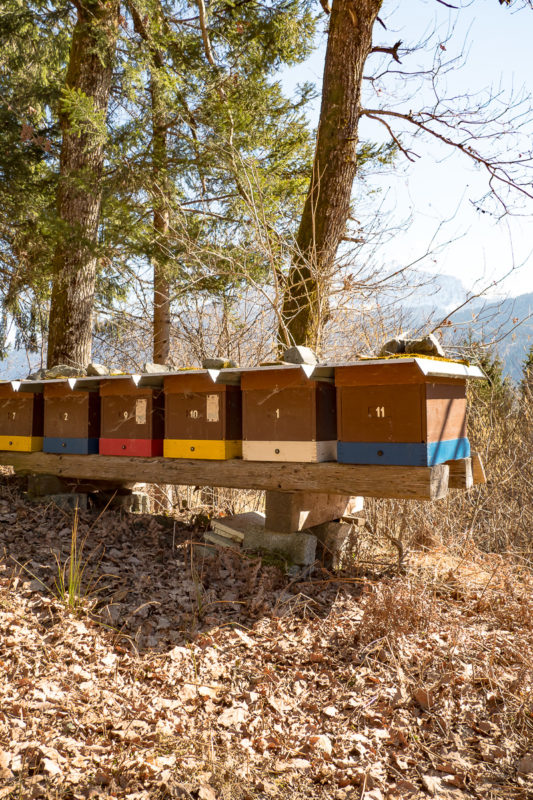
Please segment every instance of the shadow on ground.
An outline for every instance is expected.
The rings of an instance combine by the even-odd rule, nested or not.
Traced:
[[[352,597],[358,597],[362,584],[355,579],[339,580],[317,563],[311,572],[303,569],[298,575],[288,575],[281,560],[275,556],[263,558],[220,547],[212,557],[201,553],[202,533],[171,517],[93,509],[79,514],[77,525],[78,564],[83,571],[82,592],[91,608],[91,615],[114,630],[140,653],[152,650],[160,653],[189,642],[214,627],[235,625],[250,629],[261,617],[326,617],[341,589]],[[23,478],[5,478],[0,490],[0,546],[7,567],[29,583],[34,592],[57,594],[60,571],[64,570],[67,583],[75,512],[62,510],[52,503],[30,502],[23,496]]]

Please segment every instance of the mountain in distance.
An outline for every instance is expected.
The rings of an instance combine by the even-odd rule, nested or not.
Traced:
[[[422,310],[426,313],[434,309],[444,314],[458,307],[467,298],[467,292],[460,279],[454,276],[443,274],[433,274],[422,272],[416,272],[416,285],[407,292],[401,304],[409,309],[414,308]]]
[[[0,380],[11,380],[25,378],[30,374],[41,367],[41,358],[40,354],[28,353],[23,349],[17,349],[13,348],[9,350],[7,357],[0,362]]]
[[[527,355],[533,344],[533,293],[527,293],[516,297],[503,299],[496,302],[485,302],[482,309],[476,313],[476,319],[472,320],[472,309],[467,307],[454,315],[452,321],[458,324],[464,323],[466,329],[467,324],[474,338],[487,341],[495,340],[494,348],[502,361],[504,373],[519,383],[522,377],[523,365]]]
[[[415,324],[424,324],[430,314],[436,323],[451,313],[451,321],[455,330],[451,335],[456,341],[458,337],[465,338],[469,334],[474,340],[485,341],[495,341],[494,350],[502,360],[504,373],[516,381],[520,381],[525,358],[533,344],[533,292],[513,297],[494,296],[474,298],[466,305],[454,313],[467,299],[467,292],[459,279],[450,275],[418,273],[422,283],[427,276],[428,283],[413,290],[403,302],[403,306],[409,311]]]

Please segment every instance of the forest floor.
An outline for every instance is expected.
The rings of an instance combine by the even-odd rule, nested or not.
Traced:
[[[81,557],[88,594],[74,609],[56,596],[60,567],[68,564],[74,514],[26,501],[15,479],[4,476],[0,484],[0,798],[91,798],[241,800],[248,798],[320,798],[370,800],[433,798],[533,799],[533,576],[495,555],[483,555],[467,540],[454,551],[441,549],[411,554],[406,574],[350,571],[333,575],[318,566],[311,575],[288,576],[277,566],[227,550],[208,560],[199,559],[190,545],[195,531],[159,518],[106,511],[81,513],[77,537],[87,539]]]

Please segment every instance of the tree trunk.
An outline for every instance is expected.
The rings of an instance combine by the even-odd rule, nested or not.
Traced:
[[[116,44],[119,9],[119,0],[82,0],[76,3],[78,16],[73,35],[66,81],[66,90],[75,90],[79,93],[78,112],[62,105],[59,116],[62,133],[59,185],[57,195],[57,211],[61,226],[54,256],[54,272],[50,313],[47,362],[49,367],[62,363],[84,366],[90,361],[91,353],[93,312],[97,262],[96,248],[102,193],[102,174],[104,162],[105,124]],[[92,113],[78,122],[86,97],[92,101]]]
[[[168,244],[167,239],[169,230],[168,181],[168,152],[167,141],[169,122],[169,110],[164,92],[164,84],[162,72],[164,65],[163,52],[155,45],[152,27],[161,22],[164,16],[160,4],[156,3],[151,15],[142,16],[134,1],[128,0],[128,7],[131,14],[135,30],[148,45],[151,60],[150,71],[150,89],[152,120],[152,181],[154,246],[151,258],[153,271],[153,321],[152,326],[153,362],[163,364],[167,363],[170,350],[170,281],[168,271]]]
[[[357,168],[356,157],[360,111],[360,99],[364,65],[372,45],[372,29],[381,6],[381,0],[333,0],[324,72],[321,109],[312,175],[296,240],[296,248],[283,301],[279,340],[282,345],[299,344],[318,347],[321,326],[327,313],[330,282],[333,274],[336,252],[344,234],[349,213],[352,187]]]
[[[153,266],[154,299],[153,316],[153,359],[155,363],[167,363],[170,350],[170,284],[168,272],[168,247],[169,215],[167,193],[167,145],[168,115],[158,73],[158,66],[154,65],[151,76],[151,90],[153,138],[152,146],[153,170],[153,222],[155,237],[155,250],[152,258]]]

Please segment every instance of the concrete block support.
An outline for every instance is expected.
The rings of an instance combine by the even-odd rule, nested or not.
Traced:
[[[280,553],[288,559],[292,564],[301,566],[310,565],[315,561],[317,541],[316,536],[304,532],[282,533],[266,530],[250,529],[244,533],[243,550],[252,550],[256,549]]]
[[[213,544],[241,548],[245,550],[256,550],[279,553],[287,559],[291,564],[302,566],[311,564],[315,561],[317,538],[308,532],[297,532],[283,533],[269,530],[265,523],[265,515],[258,512],[248,512],[230,517],[219,519],[213,522],[214,532],[206,533],[206,541]]]
[[[46,496],[45,500],[53,503],[60,508],[66,511],[71,511],[77,508],[83,511],[87,509],[88,495],[84,493],[76,493],[72,492],[68,493],[51,494]]]
[[[337,569],[348,566],[348,561],[354,540],[358,533],[358,529],[364,526],[365,520],[360,517],[355,517],[349,521],[327,522],[312,528],[307,532],[317,537],[318,543],[318,554],[325,566]]]
[[[30,474],[28,477],[28,494],[30,498],[35,498],[50,495],[58,495],[68,493],[72,481],[68,481],[57,476],[44,474]]]
[[[363,508],[363,498],[343,495],[299,492],[285,492],[267,491],[265,501],[266,522],[265,526],[268,530],[285,533],[299,531],[355,513]]]

